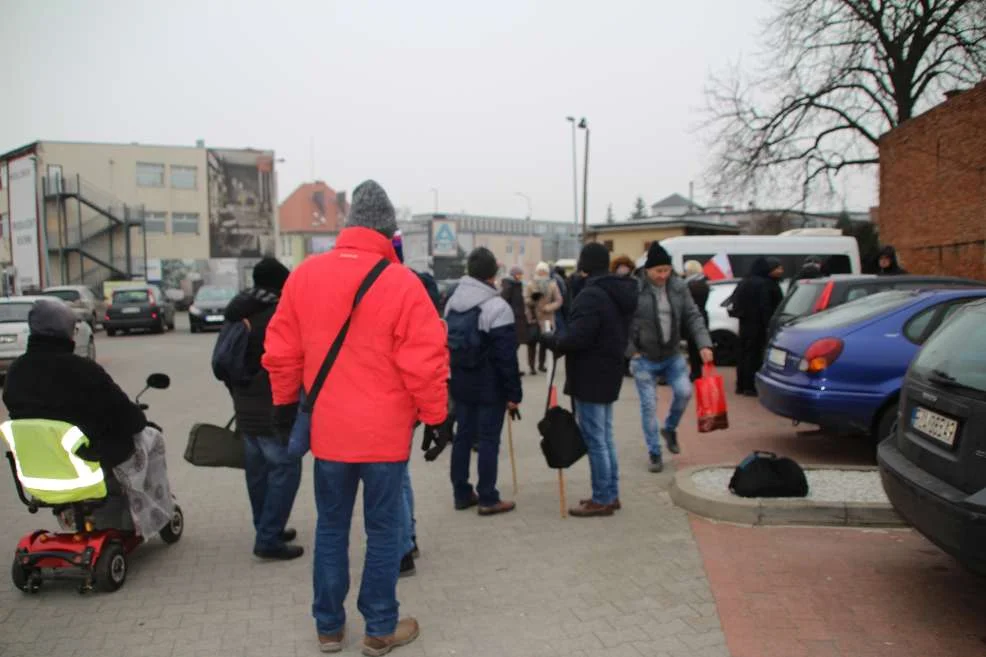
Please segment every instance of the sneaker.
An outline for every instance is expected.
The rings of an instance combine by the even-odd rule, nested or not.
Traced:
[[[569,510],[569,514],[574,517],[585,517],[612,516],[615,510],[613,505],[601,504],[589,500],[588,503],[582,504],[578,507]]]
[[[301,546],[288,545],[284,545],[280,547],[272,550],[254,550],[254,555],[265,560],[278,560],[283,561],[292,560],[300,557],[304,554],[304,550]]]
[[[537,374],[537,372],[533,367],[530,371],[530,375],[532,376],[536,376]]]
[[[400,565],[399,578],[407,577],[415,575],[416,571],[413,554],[413,552],[404,555],[401,561]]]
[[[479,501],[477,493],[472,493],[469,499],[465,501],[455,500],[455,510],[466,510],[470,508],[478,505]]]
[[[483,516],[487,516],[500,514],[512,511],[516,508],[515,502],[509,501],[501,501],[496,504],[491,506],[479,506],[478,511],[478,515]]]
[[[292,528],[286,528],[281,534],[281,540],[286,543],[291,542],[295,540],[297,536],[297,531]]]
[[[610,505],[615,510],[620,510],[622,507],[618,497],[614,502],[614,503]],[[580,506],[583,506],[592,502],[591,498],[587,498],[589,499],[584,499],[579,501]]]
[[[668,450],[674,454],[680,454],[680,447],[677,439],[677,435],[676,431],[666,429],[662,429],[660,433],[665,439]]]
[[[659,473],[663,471],[663,464],[661,456],[650,454],[650,460],[649,471],[653,473]]]
[[[413,618],[407,618],[399,621],[393,634],[383,637],[365,637],[363,642],[362,653],[368,657],[382,657],[395,648],[407,645],[414,641],[420,633],[418,622]]]
[[[539,371],[542,373],[547,373],[548,371],[545,365],[540,365],[539,367]]]
[[[339,632],[331,635],[318,634],[318,642],[320,651],[324,653],[334,653],[342,651],[344,646],[343,641],[344,641],[345,631],[343,630]]]

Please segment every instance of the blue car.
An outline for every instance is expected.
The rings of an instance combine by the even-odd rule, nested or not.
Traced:
[[[767,348],[762,369],[758,372],[756,385],[761,404],[774,414],[840,432],[864,432],[879,440],[889,435],[896,421],[899,395],[909,364],[927,338],[963,304],[986,297],[986,289],[899,290],[880,293],[813,315],[804,317],[782,327],[774,336]]]

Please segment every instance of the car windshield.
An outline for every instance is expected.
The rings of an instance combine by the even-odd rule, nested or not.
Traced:
[[[977,304],[964,310],[960,310],[931,337],[913,362],[913,370],[926,377],[932,377],[944,384],[986,393],[986,305]]]
[[[33,303],[8,303],[4,304],[0,304],[0,323],[6,323],[27,322],[29,313],[33,306]]]
[[[813,315],[806,316],[794,321],[799,328],[818,329],[829,329],[848,325],[873,318],[914,301],[917,293],[906,291],[890,291],[862,298]]]
[[[793,317],[798,317],[810,314],[823,285],[811,283],[798,283],[790,294],[785,299],[777,311],[780,316]]]
[[[132,290],[122,290],[114,291],[112,299],[114,304],[141,303],[147,302],[148,298],[148,291],[144,289],[136,289]]]
[[[196,303],[209,302],[228,302],[235,296],[236,292],[232,288],[210,287],[203,287],[197,293],[195,299]]]
[[[55,297],[70,302],[79,300],[80,296],[79,292],[75,290],[48,290],[41,293],[43,294],[41,295]]]

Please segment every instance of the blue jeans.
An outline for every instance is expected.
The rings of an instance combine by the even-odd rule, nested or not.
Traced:
[[[398,621],[397,583],[401,558],[401,544],[403,505],[402,484],[407,466],[406,462],[370,463],[346,463],[316,459],[314,469],[314,488],[317,517],[313,572],[314,601],[312,609],[318,634],[336,634],[344,628],[346,619],[344,605],[350,586],[349,557],[349,537],[353,510],[359,481],[363,482],[364,521],[366,536],[366,553],[357,607],[365,619],[367,636],[388,636],[394,632]]]
[[[254,549],[260,551],[276,550],[284,545],[281,536],[291,512],[301,479],[301,460],[289,454],[287,447],[279,439],[244,435],[244,441],[246,481],[256,535]]]
[[[414,539],[416,535],[416,521],[414,517],[414,497],[411,485],[409,467],[406,467],[404,476],[402,480],[402,498],[403,504],[402,527],[402,555],[405,555],[413,551],[414,545]]]
[[[601,404],[585,402],[575,399],[577,419],[587,450],[589,458],[593,501],[599,504],[612,504],[619,496],[619,471],[613,435],[613,404]]]
[[[554,316],[555,324],[555,334],[560,337],[564,335],[566,331],[567,327],[567,323],[564,316],[561,311],[556,311]]]
[[[641,356],[631,360],[630,367],[640,399],[643,432],[650,455],[657,457],[661,457],[661,447],[659,433],[660,428],[657,417],[657,381],[662,375],[672,388],[673,400],[663,428],[675,432],[692,396],[692,386],[689,376],[689,366],[682,355],[677,355],[659,362],[653,361]]]
[[[480,506],[494,506],[501,501],[496,485],[500,437],[506,413],[506,402],[490,404],[473,404],[456,401],[456,433],[453,443],[451,462],[451,477],[455,502],[466,503],[473,494],[473,488],[469,481],[471,453],[473,442],[478,440],[477,472],[478,478],[476,489]]]

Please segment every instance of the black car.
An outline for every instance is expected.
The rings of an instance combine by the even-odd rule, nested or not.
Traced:
[[[166,298],[158,287],[153,285],[128,286],[113,290],[110,304],[106,310],[103,322],[107,335],[112,337],[121,331],[125,333],[134,330],[148,330],[155,333],[162,333],[167,330],[173,330],[175,326],[175,308],[171,301]]]
[[[855,275],[850,274],[792,281],[785,297],[772,318],[768,333],[772,336],[779,327],[799,317],[816,313],[873,294],[893,289],[926,289],[950,287],[986,287],[986,282],[969,279],[950,277],[909,275],[897,276]]]
[[[878,462],[884,488],[896,511],[926,537],[974,571],[986,575],[986,302],[975,302],[956,309],[949,321],[933,334],[912,362],[902,389],[896,428],[892,436],[878,446]]]
[[[225,308],[237,294],[236,289],[209,285],[205,285],[199,289],[195,296],[194,300],[188,311],[191,332],[196,333],[211,328],[219,328],[223,324]]]

